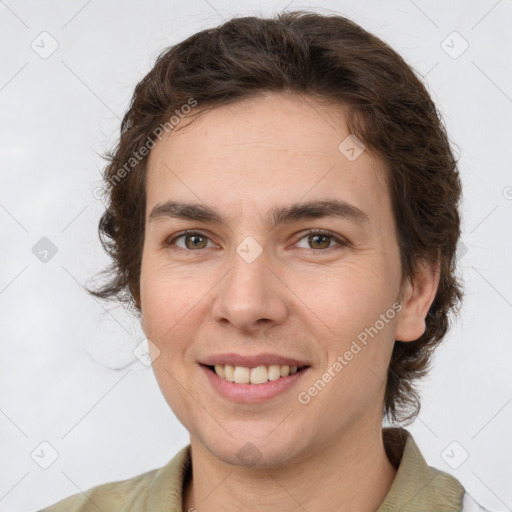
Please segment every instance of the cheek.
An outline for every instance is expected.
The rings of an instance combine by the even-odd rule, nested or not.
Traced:
[[[177,270],[167,268],[157,261],[147,257],[142,264],[140,284],[141,294],[141,303],[142,325],[145,333],[150,338],[150,333],[158,339],[168,338],[171,334],[174,338],[174,329],[179,325],[180,321],[186,323],[188,315],[193,315],[193,309],[204,293],[200,281],[191,279],[185,280],[180,278]]]
[[[337,376],[331,380],[335,383],[332,390],[336,402],[347,400],[347,408],[349,401],[357,397],[363,402],[382,388],[386,379],[387,368],[394,342],[394,330],[397,314],[396,291],[399,287],[394,275],[391,280],[388,275],[379,270],[379,266],[364,265],[364,267],[347,269],[345,273],[331,279],[324,295],[318,293],[317,302],[320,317],[324,319],[330,330],[330,334],[324,341],[329,360],[325,370]]]
[[[396,299],[399,285],[398,276],[394,276],[392,271],[386,272],[380,264],[373,264],[369,261],[364,265],[348,265],[336,272],[331,273],[328,277],[321,279],[324,285],[320,286],[320,281],[302,280],[303,292],[303,297],[317,305],[328,325],[333,324],[333,331],[343,337],[357,334],[357,331],[371,325],[392,306]]]
[[[368,334],[365,343],[358,340],[357,335],[366,332],[356,327],[352,331],[355,335],[333,341],[328,349],[329,355],[329,361],[322,375],[329,374],[329,381],[326,385],[325,394],[318,402],[318,407],[332,409],[332,414],[336,416],[341,415],[354,419],[359,417],[369,410],[375,410],[383,398],[389,361],[394,341],[390,335],[392,328],[390,323],[374,336]],[[326,380],[321,375],[320,380]]]
[[[168,274],[161,271],[146,260],[143,265],[141,275],[141,325],[146,336],[155,346],[154,351],[158,356],[152,360],[152,367],[156,380],[167,403],[176,414],[180,418],[189,405],[183,393],[183,387],[188,388],[187,380],[188,376],[184,368],[183,359],[189,345],[190,327],[190,316],[193,312],[194,297],[190,297],[185,286],[177,286],[169,280]]]
[[[190,431],[193,427],[195,422],[191,420],[191,411],[194,411],[194,401],[189,392],[183,391],[190,388],[186,373],[182,373],[180,365],[171,366],[173,357],[165,357],[163,352],[158,359],[152,364],[154,374],[162,395],[170,408],[181,423]]]

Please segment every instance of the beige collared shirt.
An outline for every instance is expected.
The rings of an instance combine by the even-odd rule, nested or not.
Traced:
[[[458,480],[449,474],[432,467],[428,466],[410,433],[403,428],[383,428],[383,440],[387,455],[391,462],[397,469],[396,477],[386,497],[377,512],[486,512],[469,495]],[[111,511],[136,512],[182,512],[182,497],[184,481],[191,469],[190,444],[182,449],[164,466],[125,480],[103,484],[66,498],[44,509],[39,512],[107,512]]]

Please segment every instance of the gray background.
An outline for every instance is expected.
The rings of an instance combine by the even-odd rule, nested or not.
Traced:
[[[127,2],[90,0],[34,2],[9,0],[0,2],[0,43],[1,165],[0,214],[2,241],[0,272],[1,352],[0,356],[2,465],[0,471],[0,511],[31,511],[98,484],[127,478],[164,465],[189,439],[163,399],[152,372],[131,353],[144,339],[139,327],[121,308],[95,301],[80,287],[109,262],[97,239],[97,223],[103,207],[97,192],[103,162],[99,155],[114,143],[134,86],[150,68],[160,51],[201,29],[217,25],[233,15],[270,14],[277,10],[315,8],[321,12],[334,11],[349,17],[390,43],[423,77],[442,113],[460,161],[464,190],[464,231],[459,263],[467,287],[464,310],[437,354],[432,372],[422,385],[422,411],[410,429],[429,464],[454,475],[479,502],[496,511],[512,510],[512,437],[512,387],[511,382],[512,272],[506,262],[511,252],[512,177],[510,173],[512,129],[511,1],[326,1],[313,3],[209,0]]]

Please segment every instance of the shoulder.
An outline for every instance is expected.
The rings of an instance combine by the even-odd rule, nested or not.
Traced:
[[[97,512],[98,510],[125,510],[125,506],[130,505],[130,510],[137,510],[137,504],[143,504],[152,483],[158,470],[155,469],[128,479],[102,484],[79,493],[70,496],[50,506],[43,509],[38,512]]]
[[[181,499],[184,481],[189,476],[191,469],[190,444],[183,448],[164,466],[138,475],[131,478],[107,483],[93,487],[64,499],[39,511],[40,512],[94,512],[115,510],[121,512],[170,512],[181,509]]]
[[[454,476],[437,468],[428,465],[410,432],[402,428],[384,428],[383,437],[386,453],[390,461],[398,470],[393,483],[379,512],[390,512],[396,510],[410,510],[456,512],[491,512],[480,505],[469,495],[460,481]]]

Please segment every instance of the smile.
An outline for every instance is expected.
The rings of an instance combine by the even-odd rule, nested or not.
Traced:
[[[280,395],[294,386],[301,380],[311,367],[307,366],[269,365],[262,365],[254,367],[248,367],[229,365],[208,365],[200,364],[199,368],[206,377],[214,392],[230,402],[252,404],[262,403]]]
[[[224,365],[207,366],[212,370],[222,379],[228,382],[240,384],[263,384],[269,381],[273,381],[293,375],[307,366],[301,367],[285,365],[262,365],[251,368],[242,366]]]

